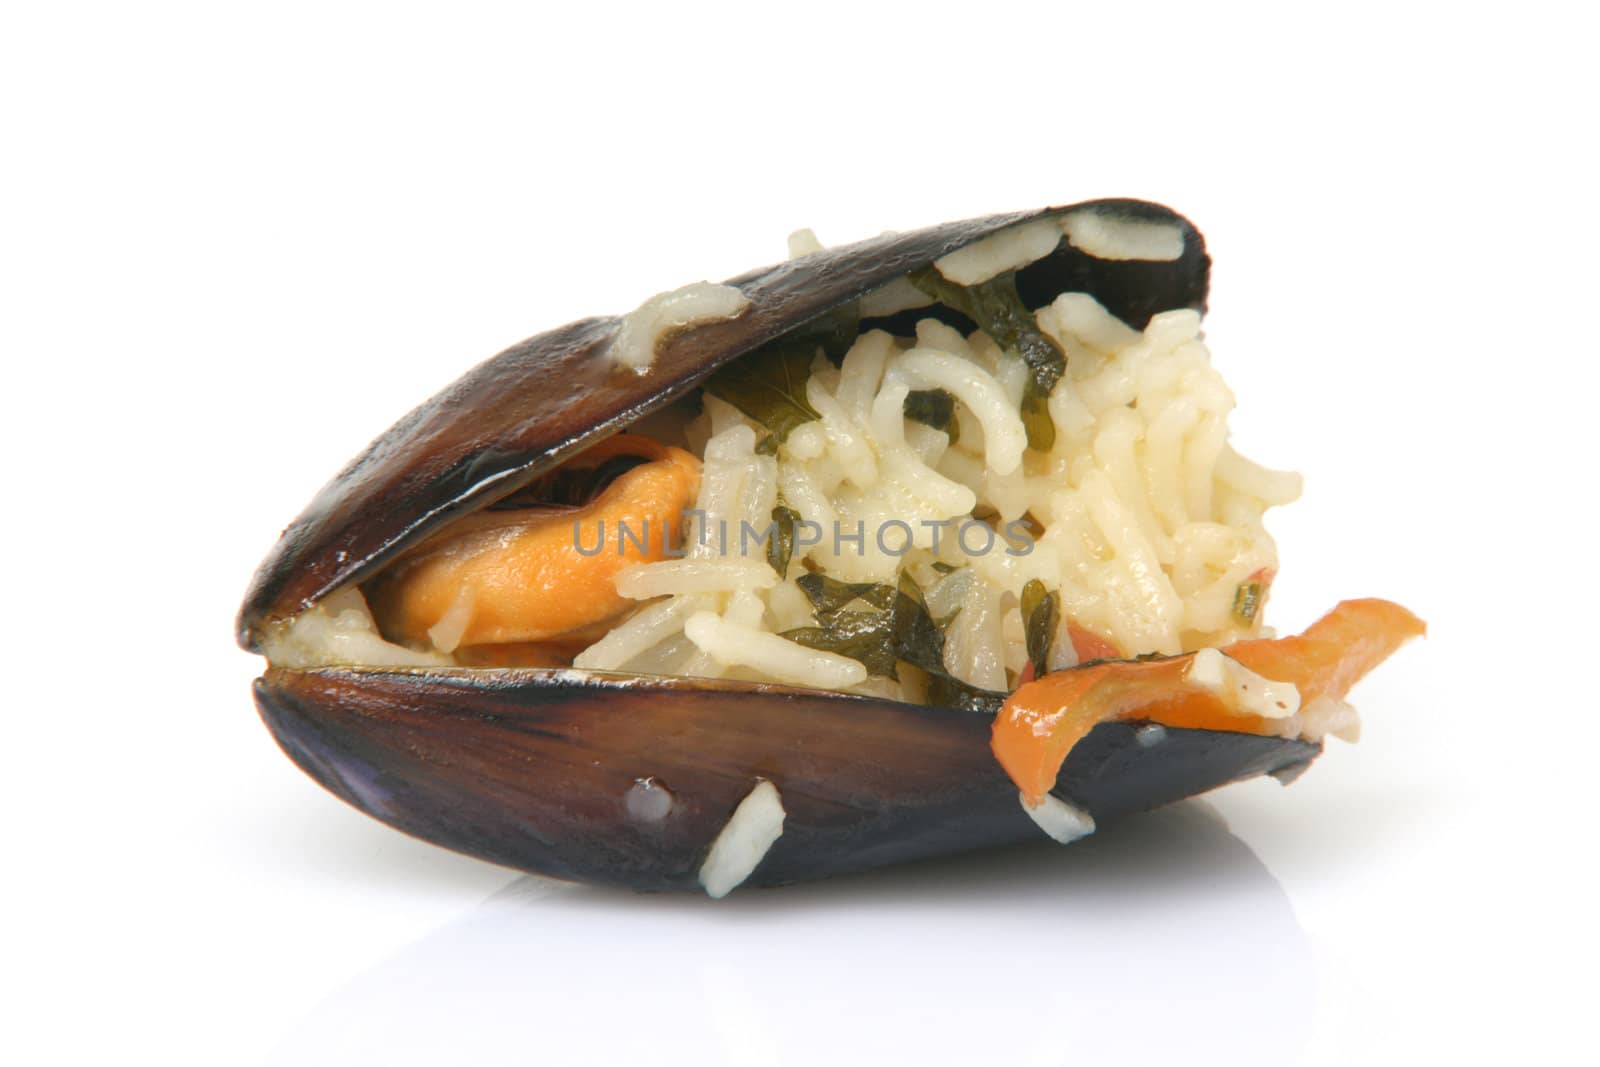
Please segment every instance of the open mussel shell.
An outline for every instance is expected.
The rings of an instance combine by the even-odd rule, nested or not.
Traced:
[[[352,805],[405,832],[461,852],[535,873],[642,889],[694,889],[712,842],[758,781],[778,787],[786,815],[782,834],[744,884],[778,884],[1042,836],[989,750],[990,714],[750,683],[523,669],[272,669],[255,684],[259,712],[284,751],[313,778]],[[1045,215],[1078,212],[1172,224],[1183,232],[1183,254],[1169,261],[1097,259],[1063,240],[1054,253],[1018,272],[1018,288],[1034,307],[1067,290],[1087,292],[1136,328],[1164,309],[1205,307],[1209,267],[1202,237],[1187,220],[1156,204],[1111,200],[961,222],[842,246],[732,279],[751,303],[738,318],[697,325],[665,339],[646,374],[615,367],[604,357],[621,319],[585,319],[522,342],[477,367],[401,420],[340,473],[287,529],[253,579],[236,626],[241,645],[255,650],[263,627],[370,576],[453,520],[494,504],[581,450],[689,391],[719,366],[980,238]],[[1102,823],[1261,773],[1291,776],[1319,753],[1316,744],[1242,734],[1170,729],[1154,744],[1131,723],[1100,725],[1072,751],[1054,792]]]

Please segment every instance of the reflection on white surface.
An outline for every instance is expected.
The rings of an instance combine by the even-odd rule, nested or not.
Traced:
[[[286,1035],[270,1062],[429,1064],[512,1062],[575,1064],[796,1064],[954,1062],[1014,1065],[1168,1062],[1292,1063],[1311,1027],[1314,984],[1309,946],[1278,883],[1208,805],[1191,802],[1131,820],[1068,848],[1049,843],[937,861],[783,890],[736,892],[722,902],[687,896],[642,896],[523,877],[469,913],[347,983]]]

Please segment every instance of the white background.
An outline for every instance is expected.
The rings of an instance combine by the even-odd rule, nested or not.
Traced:
[[[6,464],[4,949],[6,1062],[315,1063],[1333,1063],[1593,1060],[1596,728],[1594,494],[1597,260],[1594,36],[1580,5],[1414,6],[1010,5],[598,7],[9,3],[0,19],[0,323]],[[277,753],[248,699],[258,663],[232,646],[231,619],[253,566],[318,485],[397,415],[506,343],[584,314],[624,311],[655,291],[781,259],[787,232],[809,225],[826,241],[1107,194],[1170,202],[1206,231],[1216,263],[1208,338],[1239,399],[1234,439],[1246,454],[1306,473],[1307,495],[1274,520],[1284,561],[1272,621],[1294,630],[1346,595],[1389,595],[1428,618],[1432,631],[1357,691],[1368,728],[1359,747],[1334,746],[1296,786],[1255,781],[1132,823],[1071,849],[1033,848],[712,901],[636,897],[536,881],[409,840],[329,798]]]

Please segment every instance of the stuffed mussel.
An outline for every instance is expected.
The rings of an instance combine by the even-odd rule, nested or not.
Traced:
[[[1297,496],[1299,478],[1256,466],[1227,444],[1231,398],[1199,336],[1210,265],[1201,236],[1184,218],[1151,203],[1116,200],[974,220],[824,250],[802,231],[787,262],[716,285],[701,282],[654,298],[626,317],[584,319],[511,347],[405,417],[344,470],[290,527],[257,573],[238,620],[239,641],[270,661],[254,692],[261,715],[288,756],[334,794],[392,826],[450,848],[534,873],[641,889],[728,892],[1044,836],[1067,842],[1113,819],[1262,773],[1288,780],[1318,755],[1325,734],[1354,738],[1347,689],[1423,625],[1385,600],[1346,601],[1297,637],[1272,638],[1262,619],[1278,557],[1262,513]]]

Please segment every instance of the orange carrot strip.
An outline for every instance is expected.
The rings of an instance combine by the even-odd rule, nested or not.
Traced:
[[[1030,805],[1037,805],[1054,784],[1064,760],[1078,741],[1100,722],[1144,717],[1170,726],[1273,734],[1276,720],[1239,712],[1216,693],[1188,681],[1193,653],[1164,659],[1144,661],[1122,660],[1055,672],[1017,688],[1006,701],[996,719],[992,737],[992,750]],[[1294,682],[1305,703],[1320,696],[1342,699],[1350,687],[1410,638],[1426,632],[1423,622],[1404,608],[1387,601],[1372,599],[1343,602],[1298,637],[1242,641],[1223,650],[1229,657],[1270,680]]]

